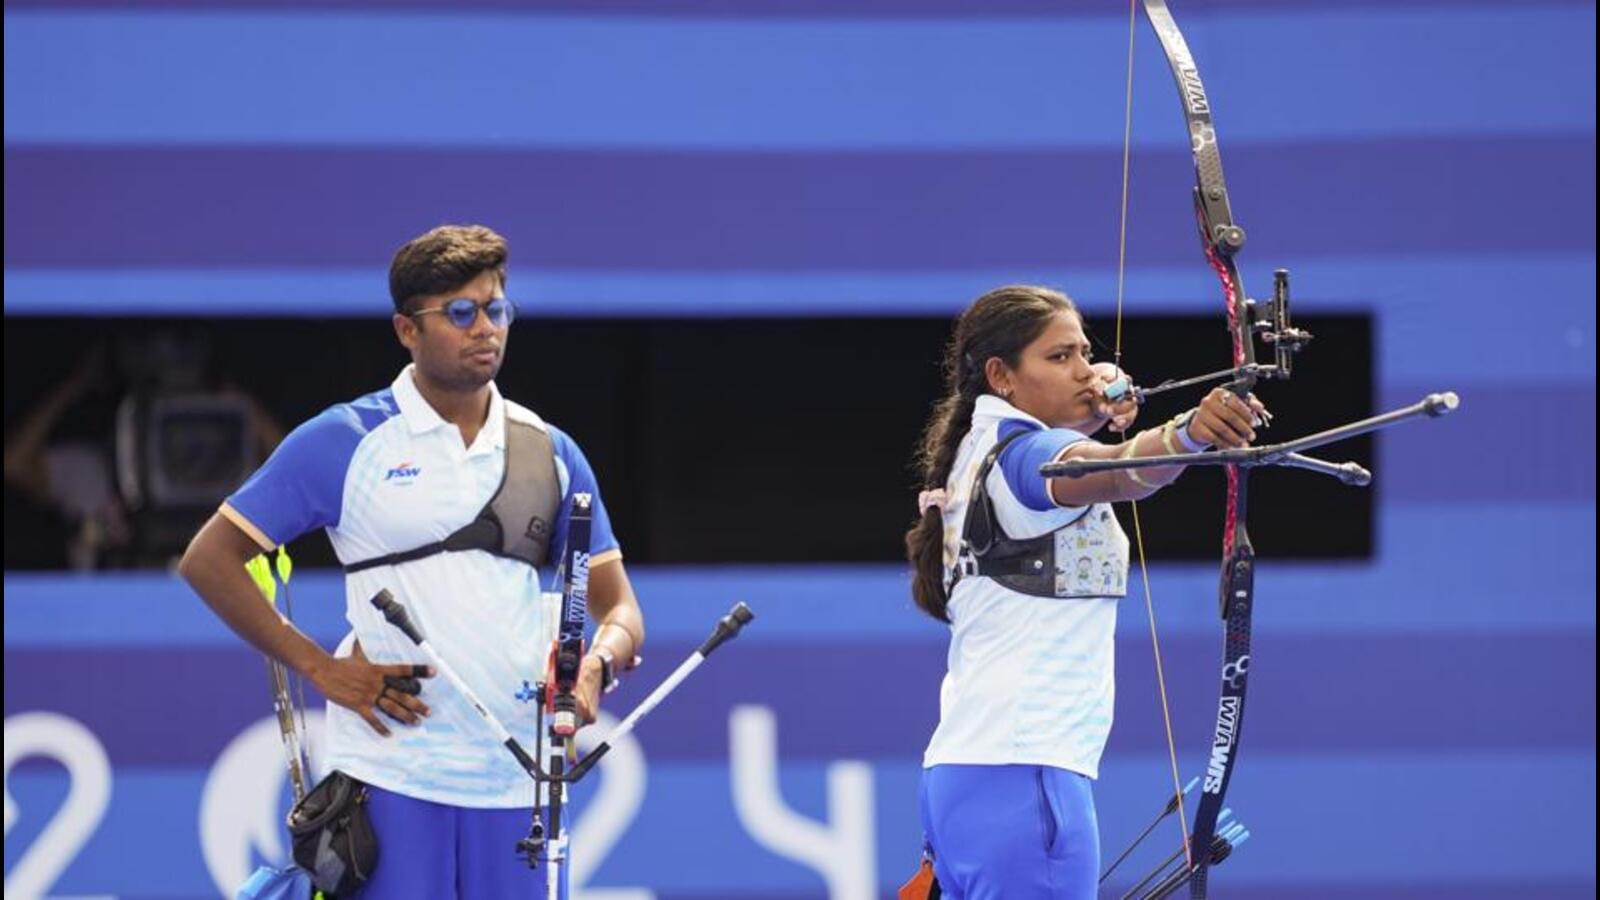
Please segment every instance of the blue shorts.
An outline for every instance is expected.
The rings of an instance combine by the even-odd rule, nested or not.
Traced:
[[[936,765],[923,771],[920,796],[922,825],[933,851],[935,872],[944,897],[954,900],[1026,900],[1030,898],[1096,898],[1098,884],[1099,836],[1090,781],[1083,775],[1054,767],[1027,765]]]
[[[516,843],[528,835],[531,809],[481,809],[450,806],[417,799],[369,786],[369,815],[380,851],[374,875],[361,892],[363,897],[399,900],[467,900],[528,900],[545,896],[546,869],[531,869],[516,851]],[[562,872],[561,896],[567,895],[567,872]]]

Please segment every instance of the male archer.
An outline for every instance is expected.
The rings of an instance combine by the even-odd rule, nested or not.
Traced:
[[[535,786],[448,685],[417,680],[433,673],[414,659],[415,650],[367,601],[382,588],[400,597],[431,642],[522,743],[535,744],[533,709],[517,696],[529,674],[543,672],[547,650],[539,570],[559,559],[566,545],[568,501],[575,492],[592,495],[588,601],[597,629],[574,688],[580,717],[590,722],[618,663],[632,663],[644,640],[643,620],[591,466],[571,437],[500,394],[493,380],[504,360],[516,307],[505,295],[507,242],[483,226],[441,226],[408,242],[394,255],[389,274],[393,330],[413,360],[387,388],[331,407],[298,427],[198,532],[180,563],[180,572],[218,616],[246,641],[310,679],[327,699],[327,764],[366,785],[369,814],[382,851],[363,893],[382,898],[527,898],[544,883],[511,850],[526,833]],[[243,567],[246,560],[319,527],[325,530],[346,573],[346,617],[353,631],[331,655],[267,607]]]

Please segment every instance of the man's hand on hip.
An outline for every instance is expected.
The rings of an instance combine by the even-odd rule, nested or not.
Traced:
[[[421,678],[431,678],[435,673],[430,666],[418,664],[376,664],[369,662],[358,641],[350,657],[329,657],[326,663],[311,675],[313,685],[331,702],[355,711],[379,734],[388,736],[390,732],[376,712],[409,725],[415,725],[432,712],[420,698]]]

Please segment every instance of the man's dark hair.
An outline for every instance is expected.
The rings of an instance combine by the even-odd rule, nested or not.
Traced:
[[[494,271],[502,288],[505,284],[508,247],[506,239],[488,227],[477,225],[441,225],[406,243],[394,255],[389,272],[389,287],[396,312],[405,313],[417,298],[445,293],[463,287],[486,271]]]

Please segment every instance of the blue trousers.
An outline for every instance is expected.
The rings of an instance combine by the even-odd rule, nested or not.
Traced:
[[[409,797],[369,786],[369,816],[380,848],[376,871],[361,892],[362,897],[386,900],[526,900],[545,896],[546,872],[543,866],[533,871],[516,852],[516,842],[527,836],[532,815],[530,809],[480,809],[449,806]],[[561,898],[567,895],[566,872],[562,871]]]
[[[1079,774],[1048,766],[1014,765],[936,765],[923,771],[920,796],[922,825],[934,852],[934,868],[944,896],[953,900],[1029,900],[1035,898],[1090,900],[1096,897],[1100,849],[1098,828],[1089,778]]]

